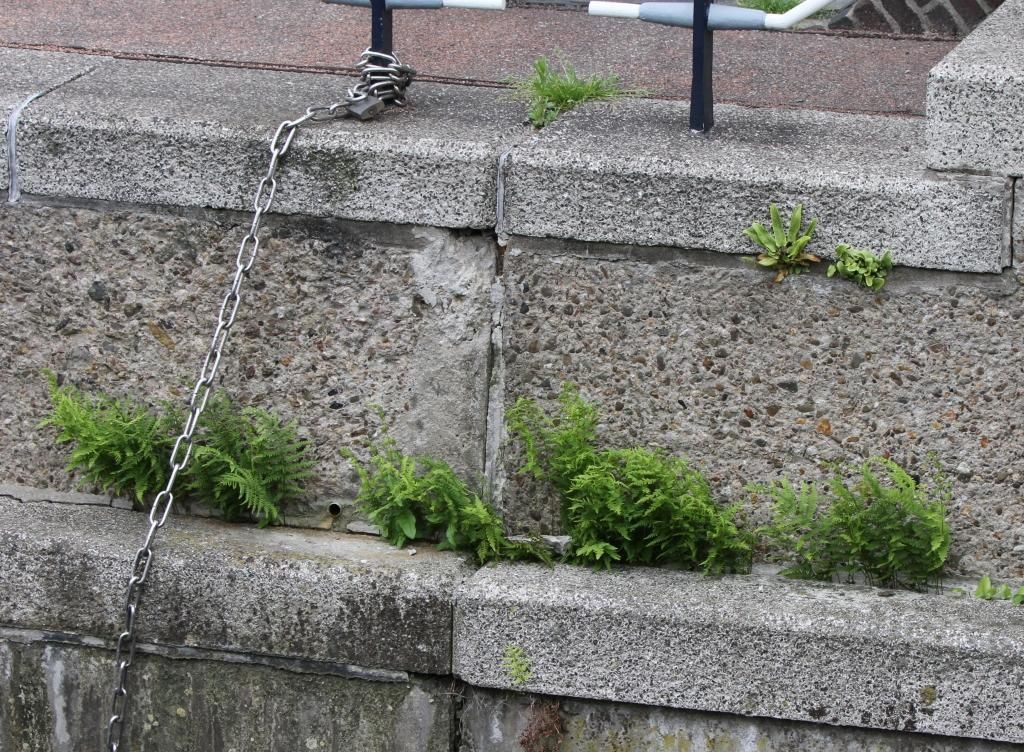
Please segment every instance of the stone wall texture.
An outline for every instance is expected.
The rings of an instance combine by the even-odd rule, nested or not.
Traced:
[[[505,298],[502,329],[506,405],[525,394],[551,408],[563,382],[573,382],[600,408],[602,438],[610,444],[656,446],[687,456],[705,471],[719,499],[747,504],[752,523],[767,521],[763,498],[748,493],[747,485],[776,479],[819,480],[828,474],[827,463],[856,464],[876,454],[890,457],[915,473],[926,474],[932,455],[954,484],[952,569],[1024,578],[1024,449],[1019,406],[1024,395],[1024,278],[1012,272],[991,276],[896,271],[880,295],[819,272],[772,283],[772,276],[738,261],[702,255],[513,238],[505,263]],[[548,532],[558,529],[557,505],[515,472],[519,460],[514,444],[505,460],[504,511],[516,526]]]
[[[1002,0],[854,0],[854,2],[828,23],[829,29],[871,31],[892,34],[949,38],[964,38],[1001,4]]]
[[[256,405],[299,420],[313,444],[317,468],[305,507],[291,509],[292,522],[310,525],[331,524],[324,510],[333,502],[344,507],[340,523],[352,518],[353,472],[338,451],[345,446],[357,449],[381,428],[373,406],[380,405],[396,437],[409,450],[443,456],[470,479],[482,474],[490,343],[491,289],[495,260],[494,244],[483,237],[438,229],[322,220],[273,222],[259,260],[243,291],[243,302],[224,355],[219,383],[242,405]],[[37,427],[49,409],[45,368],[87,391],[101,390],[157,405],[164,401],[186,402],[205,353],[247,219],[227,213],[176,213],[134,209],[109,211],[20,205],[0,207],[0,252],[6,260],[0,273],[0,389],[8,400],[0,424],[0,463],[4,482],[70,491],[77,482],[65,472],[66,450],[54,444],[54,431]]]

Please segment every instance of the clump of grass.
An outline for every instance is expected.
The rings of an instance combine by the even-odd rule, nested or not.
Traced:
[[[800,4],[801,0],[738,0],[738,6],[760,10],[770,14],[783,14]],[[827,8],[812,14],[811,18],[817,19],[828,18],[832,16],[835,11]]]
[[[294,421],[285,423],[272,413],[255,407],[239,410],[222,391],[212,396],[197,428],[191,461],[181,476],[182,496],[206,502],[230,522],[250,516],[262,526],[278,522],[283,505],[300,494],[314,466]],[[138,507],[146,507],[146,497],[166,486],[171,452],[185,419],[182,411],[166,403],[158,413],[138,401],[103,394],[87,395],[71,385],[59,385],[54,374],[48,374],[53,412],[40,424],[58,429],[57,442],[73,444],[68,464],[69,471],[80,471],[85,481],[114,494],[131,496]]]
[[[736,507],[722,508],[714,503],[707,480],[682,458],[646,448],[597,449],[597,409],[583,398],[573,384],[562,387],[557,415],[548,416],[531,400],[521,397],[508,413],[509,430],[522,444],[526,461],[520,470],[550,484],[560,495],[563,525],[573,541],[566,559],[573,562],[608,569],[614,562],[699,568],[706,572],[749,571],[754,538],[735,524]]]
[[[494,509],[464,483],[446,462],[428,457],[413,457],[402,452],[384,427],[382,439],[369,444],[369,459],[364,463],[350,449],[343,449],[342,454],[354,467],[361,481],[356,501],[362,511],[381,532],[382,537],[400,548],[410,541],[424,539],[440,542],[439,549],[466,550],[481,564],[497,560],[538,560],[551,563],[551,553],[540,545],[527,541],[511,541],[505,535],[503,522]]]
[[[537,128],[541,128],[553,122],[562,114],[585,102],[613,99],[625,95],[616,76],[593,76],[581,78],[570,64],[561,62],[561,72],[556,72],[545,57],[540,57],[533,64],[532,74],[527,79],[515,82],[515,90],[518,97],[525,100],[529,106],[528,119]]]

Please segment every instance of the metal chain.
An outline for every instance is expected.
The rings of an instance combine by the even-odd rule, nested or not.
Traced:
[[[112,713],[107,726],[106,752],[118,752],[122,740],[129,697],[128,679],[136,648],[136,622],[142,593],[152,564],[153,544],[157,532],[166,522],[174,501],[173,488],[178,477],[185,469],[191,457],[196,429],[213,387],[229,332],[235,321],[240,306],[242,282],[254,266],[260,247],[259,233],[264,215],[270,210],[277,190],[276,173],[299,128],[308,122],[320,122],[346,117],[348,112],[346,108],[371,96],[396,105],[405,104],[404,93],[414,74],[413,68],[403,65],[395,56],[366,50],[357,65],[361,73],[361,82],[348,90],[346,99],[328,106],[310,106],[302,117],[280,123],[270,143],[271,155],[267,172],[258,185],[253,203],[253,219],[248,233],[241,242],[235,261],[236,270],[230,287],[221,305],[211,342],[189,401],[189,412],[183,430],[175,442],[169,462],[170,474],[162,491],[157,495],[149,512],[149,530],[132,563],[125,602],[123,629],[117,638],[115,661],[117,678],[112,700]]]

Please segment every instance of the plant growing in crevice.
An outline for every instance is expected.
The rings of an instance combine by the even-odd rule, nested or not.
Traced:
[[[207,503],[230,522],[249,516],[262,526],[279,521],[282,506],[300,494],[313,469],[305,441],[299,437],[296,422],[284,423],[274,414],[258,408],[237,409],[223,392],[212,395],[197,427],[191,462],[181,475],[182,496]],[[53,374],[48,374],[52,412],[40,425],[58,429],[57,442],[73,444],[68,466],[69,471],[81,471],[85,480],[107,492],[132,496],[137,506],[144,507],[148,495],[165,487],[170,455],[185,417],[181,411],[166,403],[158,414],[140,402],[101,394],[87,395],[71,385],[60,385]]]
[[[551,563],[552,557],[548,550],[533,541],[510,541],[504,533],[503,522],[491,506],[459,479],[447,463],[433,458],[409,456],[401,451],[385,425],[380,440],[369,443],[369,457],[365,463],[350,449],[343,449],[342,454],[354,467],[361,482],[356,502],[370,521],[378,527],[383,538],[401,548],[409,541],[420,539],[439,541],[439,549],[468,550],[480,564],[498,560],[536,560]]]
[[[507,645],[504,651],[502,661],[502,667],[512,684],[517,687],[528,683],[533,676],[532,664],[522,647],[515,645]]]
[[[520,471],[550,484],[560,497],[563,525],[573,541],[566,560],[608,569],[614,562],[699,568],[706,572],[749,571],[754,537],[736,526],[736,507],[722,508],[714,504],[707,479],[684,460],[654,448],[596,448],[598,411],[569,383],[560,393],[558,414],[549,417],[531,400],[521,397],[508,412],[508,428],[523,446],[526,461]]]
[[[40,423],[40,427],[54,427],[57,431],[56,443],[73,445],[67,467],[68,471],[80,471],[85,482],[95,485],[104,492],[132,497],[137,506],[142,506],[146,496],[162,488],[166,483],[169,458],[181,417],[170,406],[166,406],[162,414],[156,414],[143,404],[126,399],[114,398],[104,394],[89,396],[70,384],[59,384],[55,374],[46,371],[52,408],[50,414]]]
[[[533,63],[531,75],[527,79],[515,82],[514,87],[517,97],[526,101],[529,107],[528,120],[538,129],[550,124],[562,114],[585,102],[613,99],[625,95],[616,76],[594,76],[581,78],[570,64],[562,62],[561,73],[555,71],[545,57],[540,57]]]
[[[518,740],[524,752],[559,752],[562,748],[564,727],[561,715],[561,709],[559,701],[542,702],[534,700],[530,703],[528,723]]]
[[[827,274],[830,278],[837,274],[844,278],[875,291],[880,291],[885,284],[887,275],[893,266],[890,250],[886,250],[880,258],[869,250],[853,248],[845,244],[839,244],[836,249],[836,261],[828,266]]]
[[[771,203],[769,208],[770,220],[770,230],[757,221],[743,231],[745,236],[763,249],[753,260],[757,265],[776,271],[775,282],[781,282],[788,274],[798,274],[807,270],[810,264],[820,262],[820,257],[806,251],[817,226],[817,220],[813,218],[807,226],[803,228],[803,205],[798,203],[794,208],[787,227],[784,223],[778,208],[775,204]]]
[[[221,512],[226,520],[233,521],[248,515],[265,525],[279,521],[282,505],[301,494],[305,482],[312,475],[313,461],[308,457],[308,442],[299,437],[296,421],[284,422],[274,414],[258,408],[248,407],[239,411],[224,392],[217,392],[209,401],[201,419],[191,464],[185,476],[185,486],[192,497],[205,501]]]
[[[1015,593],[1007,583],[998,584],[993,582],[987,574],[981,578],[978,583],[974,592],[974,597],[983,600],[1010,600],[1013,605],[1024,605],[1024,586],[1020,587]]]
[[[767,492],[774,502],[772,523],[763,531],[776,558],[788,563],[782,574],[793,577],[829,581],[838,576],[850,579],[861,573],[869,584],[917,589],[938,584],[949,550],[950,532],[946,519],[946,509],[951,497],[951,489],[945,477],[936,469],[928,486],[922,485],[896,463],[884,458],[875,458],[861,465],[855,482],[849,484],[837,468],[824,490],[809,482],[795,487],[785,480],[768,486],[753,487],[756,492]]]

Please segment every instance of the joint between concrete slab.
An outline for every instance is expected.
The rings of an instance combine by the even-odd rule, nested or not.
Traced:
[[[1017,266],[1017,243],[1024,243],[1024,202],[1019,199],[1017,192],[1021,185],[1022,178],[1013,176],[1010,180],[1010,220],[1009,224],[1010,240],[1010,267]],[[1019,256],[1024,260],[1024,250]]]
[[[499,157],[497,161],[496,178],[495,209],[495,232],[499,248],[504,248],[508,243],[507,222],[505,212],[505,192],[506,180],[505,175],[507,160],[516,145],[507,148]]]

